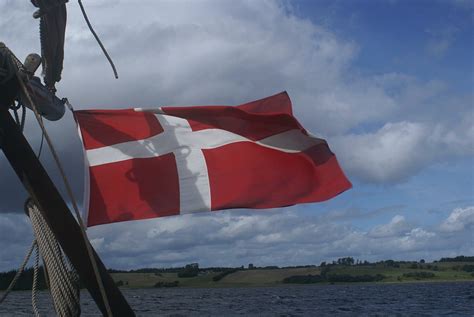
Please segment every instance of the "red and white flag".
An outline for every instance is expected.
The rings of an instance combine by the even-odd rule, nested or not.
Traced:
[[[327,200],[352,187],[324,140],[310,136],[292,115],[291,102],[287,94],[284,92],[270,97],[238,106],[215,106],[163,107],[154,109],[96,110],[74,111],[85,148],[86,170],[85,206],[88,226],[123,221],[233,208],[271,208]]]

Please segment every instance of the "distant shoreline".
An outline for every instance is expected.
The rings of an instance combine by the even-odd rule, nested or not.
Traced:
[[[352,282],[324,283],[300,284],[287,284],[283,283],[261,284],[220,284],[212,286],[207,284],[205,285],[197,285],[177,286],[184,289],[203,288],[203,289],[210,288],[260,288],[299,287],[324,286],[328,286],[361,285],[386,285],[419,284],[431,284],[454,283],[474,283],[474,277],[473,279],[459,280],[436,280],[432,281],[426,280],[413,281],[395,282]],[[157,287],[134,287],[122,286],[119,288],[132,289],[154,289]]]
[[[474,282],[474,262],[447,262],[425,263],[397,262],[393,261],[367,265],[361,264],[357,265],[331,264],[332,265],[287,268],[228,269],[227,271],[218,271],[208,270],[196,271],[196,275],[189,274],[185,277],[180,277],[179,272],[145,273],[130,272],[112,273],[113,278],[119,287],[139,288],[194,287],[214,288],[237,287],[271,287],[299,285],[363,284],[388,284],[454,282]]]
[[[210,288],[263,287],[273,287],[299,285],[318,285],[373,284],[388,284],[454,282],[474,282],[474,257],[459,256],[455,258],[446,258],[430,263],[410,261],[401,261],[387,260],[374,263],[355,261],[352,257],[341,258],[328,264],[324,262],[319,266],[313,265],[288,267],[280,268],[275,266],[255,267],[251,264],[247,267],[227,268],[220,267],[212,268],[200,268],[196,262],[181,268],[170,268],[166,269],[150,268],[129,271],[109,270],[117,286],[124,288],[170,288],[177,287]],[[17,282],[15,290],[31,290],[33,270],[28,268]],[[7,288],[16,271],[0,273],[0,291]],[[39,289],[47,288],[43,277],[40,273],[39,284]]]

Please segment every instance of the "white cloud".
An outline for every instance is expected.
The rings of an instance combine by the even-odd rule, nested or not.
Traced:
[[[468,117],[454,127],[428,123],[403,121],[394,123],[388,123],[374,133],[349,134],[334,139],[334,146],[344,166],[352,174],[367,182],[386,183],[397,182],[409,178],[424,167],[436,162],[442,161],[447,158],[460,157],[474,154],[474,123]]]
[[[451,253],[455,250],[459,254],[468,254],[472,249],[472,243],[466,240],[466,235],[470,234],[468,226],[458,227],[447,236],[443,224],[438,227],[416,226],[401,215],[394,216],[389,222],[376,225],[366,230],[360,230],[344,222],[335,221],[326,216],[308,216],[290,209],[285,209],[267,212],[232,211],[156,219],[94,227],[89,230],[90,238],[101,241],[99,250],[106,263],[118,267],[127,268],[149,266],[177,266],[192,262],[198,262],[205,266],[226,266],[253,263],[259,265],[280,265],[315,264],[345,256],[351,256],[362,259],[375,260],[392,258],[403,259],[436,259]],[[458,221],[466,221],[468,212],[464,212],[462,217],[457,217]],[[451,222],[452,215],[445,222]],[[453,214],[460,213],[455,210]]]
[[[366,75],[353,67],[359,48],[357,43],[339,37],[329,29],[295,16],[279,1],[141,1],[139,7],[134,1],[102,1],[86,3],[90,19],[118,67],[120,79],[114,80],[110,68],[84,23],[76,2],[70,0],[63,80],[58,86],[60,96],[67,96],[77,109],[196,104],[237,104],[287,89],[292,99],[296,115],[309,130],[326,137],[350,176],[367,182],[392,183],[406,180],[434,162],[473,155],[474,129],[472,110],[472,95],[459,96],[442,80],[423,80],[401,73]],[[152,265],[178,265],[193,261],[216,265],[233,265],[244,262],[293,264],[314,263],[333,257],[349,255],[378,258],[419,256],[417,252],[441,248],[430,256],[456,249],[461,252],[467,248],[460,242],[469,227],[456,219],[470,220],[465,210],[458,215],[454,212],[437,230],[412,225],[407,219],[396,217],[389,222],[364,231],[330,218],[313,218],[285,212],[227,213],[177,217],[97,227],[88,232],[110,266],[133,267]],[[34,9],[28,2],[0,1],[0,12],[8,12],[0,22],[4,42],[22,58],[32,51],[40,52],[38,35],[27,30],[36,30],[38,22],[30,17]],[[82,185],[82,155],[72,118],[69,114],[62,122],[48,123],[48,127],[63,158],[79,198]],[[13,210],[10,200],[22,201],[20,185],[11,171],[1,176],[2,208]],[[0,233],[5,244],[15,237],[14,232],[26,232],[27,225],[17,219],[12,223],[0,220]],[[14,267],[19,260],[17,250],[2,248],[1,267]],[[39,143],[39,135],[29,119],[26,131],[33,143]],[[45,165],[50,166],[49,152],[44,150]],[[27,247],[26,235],[16,237]],[[49,168],[54,179],[58,169]],[[441,234],[453,232],[449,239]],[[2,157],[1,168],[7,165]]]
[[[397,249],[401,251],[422,251],[430,248],[430,243],[435,243],[434,246],[435,247],[437,242],[435,238],[437,233],[427,231],[422,228],[413,228],[408,234],[393,241],[390,242],[397,245]]]
[[[190,3],[145,2],[138,6],[125,2],[110,8],[96,7],[90,9],[96,15],[91,17],[116,63],[120,74],[119,81],[112,80],[108,66],[88,32],[73,3],[70,4],[70,19],[68,27],[68,40],[63,89],[79,104],[89,107],[100,105],[109,107],[128,106],[138,103],[147,106],[154,106],[163,104],[238,103],[286,89],[290,90],[323,90],[339,77],[354,55],[354,45],[342,41],[328,31],[291,15],[276,1],[203,1]],[[124,11],[128,12],[127,24],[120,28],[120,36],[116,36],[117,18]],[[81,92],[73,84],[81,81]],[[94,74],[87,82],[83,79],[90,74]]]
[[[428,128],[422,124],[407,122],[401,122],[397,123],[387,123],[379,130],[374,133],[358,134],[353,134],[336,139],[335,146],[339,153],[344,166],[362,179],[369,181],[382,182],[389,182],[410,176],[420,163],[420,160],[427,154],[419,147],[423,145],[429,133]]]
[[[410,230],[410,226],[407,222],[404,217],[400,215],[395,215],[392,219],[388,224],[380,225],[375,227],[368,232],[368,236],[376,238],[383,238],[388,237],[397,236],[401,234]]]
[[[386,223],[377,224],[365,230],[361,230],[342,221],[337,221],[326,215],[316,216],[303,214],[295,208],[291,208],[261,212],[238,210],[153,219],[144,221],[136,221],[93,227],[87,231],[90,239],[108,267],[115,268],[163,267],[178,266],[197,261],[203,266],[234,266],[252,263],[259,265],[289,265],[314,264],[347,256],[373,261],[390,258],[408,260],[426,259],[431,260],[446,256],[465,254],[471,254],[474,250],[472,239],[472,230],[474,223],[474,207],[470,207],[454,209],[448,218],[436,226],[415,225],[401,215],[396,215]],[[18,214],[0,214],[0,271],[16,268],[20,264],[32,238],[30,225],[26,216]]]
[[[461,231],[467,229],[474,229],[474,207],[472,206],[465,208],[460,208],[454,209],[446,220],[440,225],[440,229],[445,232],[452,232]],[[474,241],[470,241],[473,243],[474,245]]]
[[[77,109],[92,108],[154,107],[162,105],[237,104],[285,90],[289,91],[297,116],[307,129],[328,138],[350,176],[369,182],[397,182],[405,180],[427,165],[461,155],[473,155],[474,127],[472,117],[472,95],[460,100],[450,92],[447,84],[439,80],[422,81],[406,74],[394,73],[364,75],[352,66],[359,49],[357,43],[339,37],[327,28],[295,16],[283,1],[200,1],[170,2],[142,1],[140,7],[129,1],[104,1],[87,4],[90,18],[119,69],[119,80],[114,80],[110,68],[86,26],[76,2],[69,3],[65,66],[62,81],[58,86],[60,96],[67,96]],[[33,50],[38,50],[37,36],[19,30],[36,28],[37,21],[27,17],[34,9],[29,3],[10,2],[1,9],[8,10],[26,18],[0,22],[0,26],[5,32],[4,41],[17,51],[20,58]],[[69,116],[68,122],[52,123],[50,127],[52,136],[64,135],[57,143],[63,153],[71,153],[70,147],[77,148],[75,164],[80,165],[79,145],[74,127]],[[78,174],[72,182],[80,184],[83,178]],[[32,138],[39,142],[38,133],[31,133]],[[376,132],[365,127],[380,127]],[[125,15],[127,23],[120,23]]]

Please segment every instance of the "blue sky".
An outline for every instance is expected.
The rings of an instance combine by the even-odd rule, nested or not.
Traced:
[[[405,1],[291,1],[292,12],[311,21],[325,26],[342,38],[356,43],[358,50],[352,64],[354,70],[368,76],[393,72],[406,74],[423,81],[437,80],[442,81],[448,86],[450,93],[470,96],[472,108],[472,96],[474,84],[473,61],[473,42],[474,36],[472,2],[469,11],[469,2],[439,1]],[[308,206],[307,211],[320,210],[331,208],[350,208],[366,210],[375,210],[394,206],[393,212],[402,214],[409,219],[427,224],[439,221],[455,206],[471,206],[474,201],[474,170],[472,157],[439,162],[428,166],[402,183],[386,185],[380,184],[373,185],[353,179],[354,187],[351,192],[319,206]],[[362,228],[366,228],[380,221],[387,221],[388,214],[368,218],[355,219],[351,222]],[[379,125],[371,123],[354,128],[355,132],[362,133],[376,129]]]
[[[90,18],[117,65],[120,78],[116,80],[83,21],[76,3],[70,1],[63,80],[58,86],[58,94],[69,98],[77,109],[100,108],[154,107],[164,105],[214,104],[238,104],[287,90],[293,102],[294,113],[307,129],[327,140],[354,186],[351,190],[327,202],[265,211],[237,210],[92,227],[87,233],[107,265],[114,268],[161,267],[197,262],[204,266],[317,264],[350,255],[361,260],[437,258],[447,256],[474,254],[474,205],[473,32],[474,17],[472,1],[229,1],[143,1],[138,5],[129,1],[102,0],[85,4]],[[31,229],[21,210],[25,194],[5,160],[0,155],[2,203],[0,207],[0,270],[16,268],[31,241]],[[2,40],[21,57],[39,48],[36,20],[30,18],[34,8],[27,2],[0,0],[0,12],[14,18],[1,19]],[[47,124],[63,159],[77,197],[82,197],[83,167],[81,148],[70,113],[59,122]],[[35,149],[40,144],[38,129],[30,116],[25,133]],[[49,152],[45,151],[42,159],[59,188],[63,189]]]
[[[307,18],[316,23],[323,24],[346,39],[355,41],[360,49],[354,63],[364,71],[370,73],[393,72],[401,72],[414,75],[422,79],[442,78],[452,83],[452,88],[467,92],[471,91],[473,83],[472,72],[469,77],[466,72],[466,65],[472,58],[473,33],[472,26],[472,3],[469,11],[469,1],[375,1],[364,0],[360,1],[297,1],[293,2],[297,14]]]

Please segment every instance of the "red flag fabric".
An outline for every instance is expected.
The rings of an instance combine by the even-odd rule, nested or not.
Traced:
[[[124,221],[234,208],[272,208],[327,200],[352,187],[325,140],[310,136],[292,115],[291,102],[286,92],[238,106],[213,106],[163,107],[155,109],[95,110],[74,111],[84,146],[86,161],[86,173],[85,206],[88,226]]]

